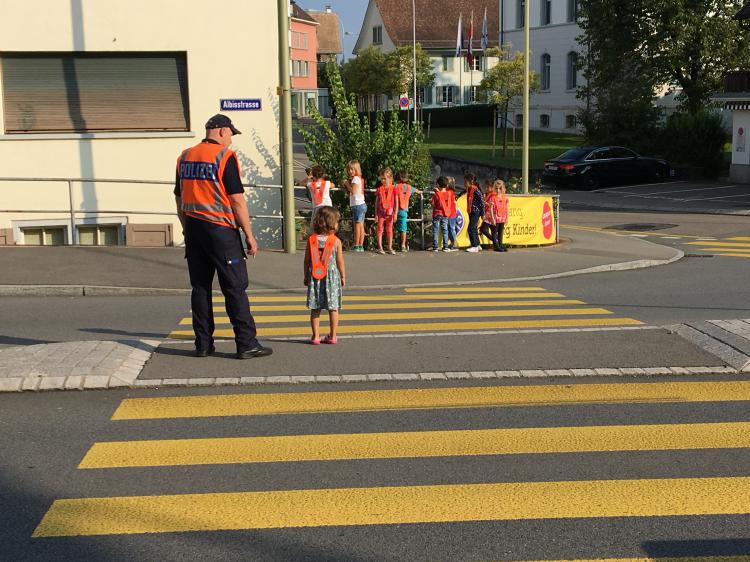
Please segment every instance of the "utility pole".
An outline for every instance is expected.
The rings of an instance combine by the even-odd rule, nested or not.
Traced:
[[[291,100],[289,11],[290,5],[288,0],[278,0],[279,69],[280,85],[278,91],[280,103],[281,157],[283,201],[283,226],[282,231],[284,251],[291,254],[296,253],[296,238],[295,217],[296,213],[294,197],[292,121]]]
[[[523,147],[522,158],[522,178],[523,194],[529,194],[529,122],[530,102],[529,98],[530,82],[530,0],[524,0],[524,81],[523,104],[523,121],[522,138]]]

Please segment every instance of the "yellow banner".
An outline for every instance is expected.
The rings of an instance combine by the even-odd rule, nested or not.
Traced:
[[[549,196],[520,196],[508,195],[509,203],[508,221],[505,225],[503,240],[505,244],[516,246],[526,246],[547,245],[556,243],[557,218],[554,214],[554,205],[553,198]],[[462,195],[457,201],[457,208],[459,212],[457,219],[457,228],[458,232],[457,241],[459,247],[464,248],[470,245],[468,234],[468,223],[469,219],[466,207],[466,196]],[[491,244],[491,240],[480,235],[480,241],[484,244]]]

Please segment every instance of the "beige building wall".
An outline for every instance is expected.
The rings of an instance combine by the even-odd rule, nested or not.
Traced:
[[[274,2],[223,1],[221,8],[194,0],[36,0],[4,3],[0,27],[0,53],[25,52],[187,52],[190,133],[184,133],[4,134],[3,104],[0,98],[0,178],[78,178],[161,181],[165,184],[91,183],[75,182],[72,187],[73,205],[79,219],[112,217],[114,223],[173,223],[176,244],[182,243],[181,229],[174,213],[173,185],[176,159],[182,150],[202,140],[205,120],[219,111],[220,98],[261,98],[263,111],[226,111],[243,134],[236,137],[233,147],[238,154],[245,183],[280,185],[279,144],[277,7]],[[67,182],[0,182],[0,229],[19,227],[19,221],[60,219],[70,221],[66,211],[69,206],[69,190]],[[281,193],[274,189],[249,190],[250,214],[280,214]],[[266,246],[279,245],[281,221],[256,221],[256,234]],[[46,210],[51,212],[31,214],[10,211]],[[103,215],[91,211],[114,211]]]

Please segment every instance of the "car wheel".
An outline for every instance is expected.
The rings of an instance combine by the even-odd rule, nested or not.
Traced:
[[[654,170],[651,179],[654,181],[661,181],[667,178],[667,171],[666,167],[662,166],[657,166]]]
[[[599,179],[596,174],[592,172],[588,172],[581,177],[581,187],[587,190],[593,190],[598,188],[600,184]]]

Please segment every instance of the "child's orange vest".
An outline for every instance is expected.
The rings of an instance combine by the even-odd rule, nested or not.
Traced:
[[[394,206],[394,186],[385,186],[381,185],[377,190],[377,210],[379,214],[388,216],[393,214]]]
[[[322,253],[318,248],[318,240],[317,235],[312,235],[308,241],[311,260],[311,273],[313,278],[319,280],[326,279],[327,273],[328,265],[332,256],[336,241],[336,236],[332,234],[327,237]]]
[[[396,185],[396,192],[398,196],[399,210],[408,210],[410,197],[411,193],[411,185],[406,183],[400,183]]]

